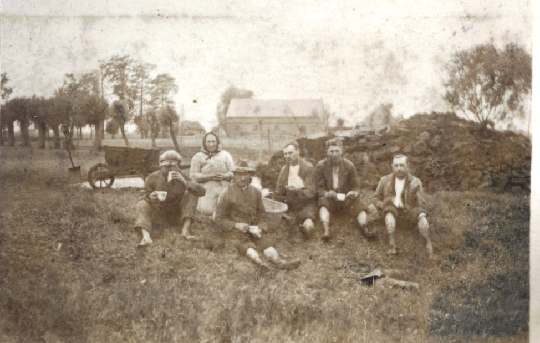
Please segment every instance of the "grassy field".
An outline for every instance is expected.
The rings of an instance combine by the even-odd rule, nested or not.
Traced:
[[[416,232],[398,230],[397,239],[402,251],[397,257],[387,257],[385,236],[381,227],[377,239],[367,242],[346,219],[334,222],[335,239],[328,244],[321,243],[319,231],[310,241],[304,241],[299,233],[279,224],[271,234],[278,242],[278,248],[290,257],[298,257],[304,262],[298,270],[263,272],[239,255],[231,242],[223,241],[212,225],[202,217],[194,226],[194,232],[203,238],[198,242],[183,241],[175,228],[157,228],[155,244],[144,250],[137,249],[138,235],[132,228],[135,214],[133,207],[141,192],[134,189],[109,190],[97,192],[70,186],[65,152],[49,150],[44,151],[0,147],[0,342],[487,342],[526,342],[528,329],[528,275],[529,195],[461,192],[444,192],[428,195],[436,259],[427,261],[422,241]],[[419,283],[419,291],[391,287],[379,282],[369,288],[358,281],[360,268],[366,264],[394,271],[394,277]],[[76,156],[84,170],[104,157],[81,149]]]

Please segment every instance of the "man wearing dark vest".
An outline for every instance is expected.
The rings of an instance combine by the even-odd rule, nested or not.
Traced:
[[[362,217],[365,213],[366,207],[360,199],[359,194],[359,184],[357,172],[353,163],[343,157],[343,148],[341,140],[337,139],[332,139],[326,143],[327,149],[327,158],[319,162],[316,167],[315,172],[316,187],[318,196],[319,214],[324,230],[322,238],[326,241],[330,239],[330,216],[341,213],[345,213],[354,218],[359,225]]]

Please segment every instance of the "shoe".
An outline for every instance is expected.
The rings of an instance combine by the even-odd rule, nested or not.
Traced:
[[[371,239],[375,238],[377,233],[376,230],[370,230],[368,226],[367,226],[359,228],[362,234],[363,234],[365,238],[370,239]]]
[[[276,263],[274,263],[275,266],[280,269],[289,270],[296,269],[300,266],[301,262],[299,259],[293,259],[295,260],[287,261],[283,260],[283,261]]]
[[[326,233],[322,235],[321,239],[325,242],[329,242],[331,238],[331,237],[330,233]]]
[[[143,237],[139,244],[138,243],[138,247],[144,247],[149,245],[153,243],[152,239],[148,237],[147,239],[147,237]]]

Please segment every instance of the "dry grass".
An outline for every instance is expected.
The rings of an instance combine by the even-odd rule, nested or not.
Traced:
[[[279,226],[272,234],[281,250],[291,257],[302,258],[303,264],[298,270],[262,272],[238,254],[232,243],[221,241],[207,221],[195,223],[194,231],[204,239],[195,243],[183,241],[174,227],[156,231],[156,243],[145,250],[135,248],[138,238],[132,227],[134,215],[133,205],[140,195],[138,190],[87,191],[65,185],[64,164],[36,154],[30,160],[14,161],[21,153],[3,148],[0,175],[1,207],[0,258],[0,341],[123,342],[524,342],[527,338],[526,308],[509,305],[506,300],[528,296],[528,285],[513,283],[513,289],[495,289],[488,294],[474,293],[484,301],[474,301],[465,296],[474,289],[493,288],[489,280],[516,272],[528,273],[528,196],[485,193],[437,193],[430,198],[436,261],[426,261],[422,242],[415,231],[399,231],[397,238],[402,245],[401,254],[393,259],[386,256],[386,242],[381,231],[378,240],[369,243],[346,221],[335,221],[336,238],[328,245],[322,244],[318,236],[305,243],[297,232]],[[380,286],[368,287],[358,283],[358,266],[361,262],[398,270],[398,276],[421,284],[419,292]],[[494,307],[508,310],[509,315],[493,316],[485,311]],[[493,331],[502,319],[507,325],[507,331]],[[476,321],[479,331],[467,330],[467,323]],[[93,157],[80,156],[81,160],[92,164]]]

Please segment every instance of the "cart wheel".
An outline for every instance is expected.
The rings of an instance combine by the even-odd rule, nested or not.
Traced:
[[[89,169],[88,174],[88,181],[90,185],[93,189],[97,189],[110,188],[114,182],[115,178],[107,165],[103,163],[98,163]]]

